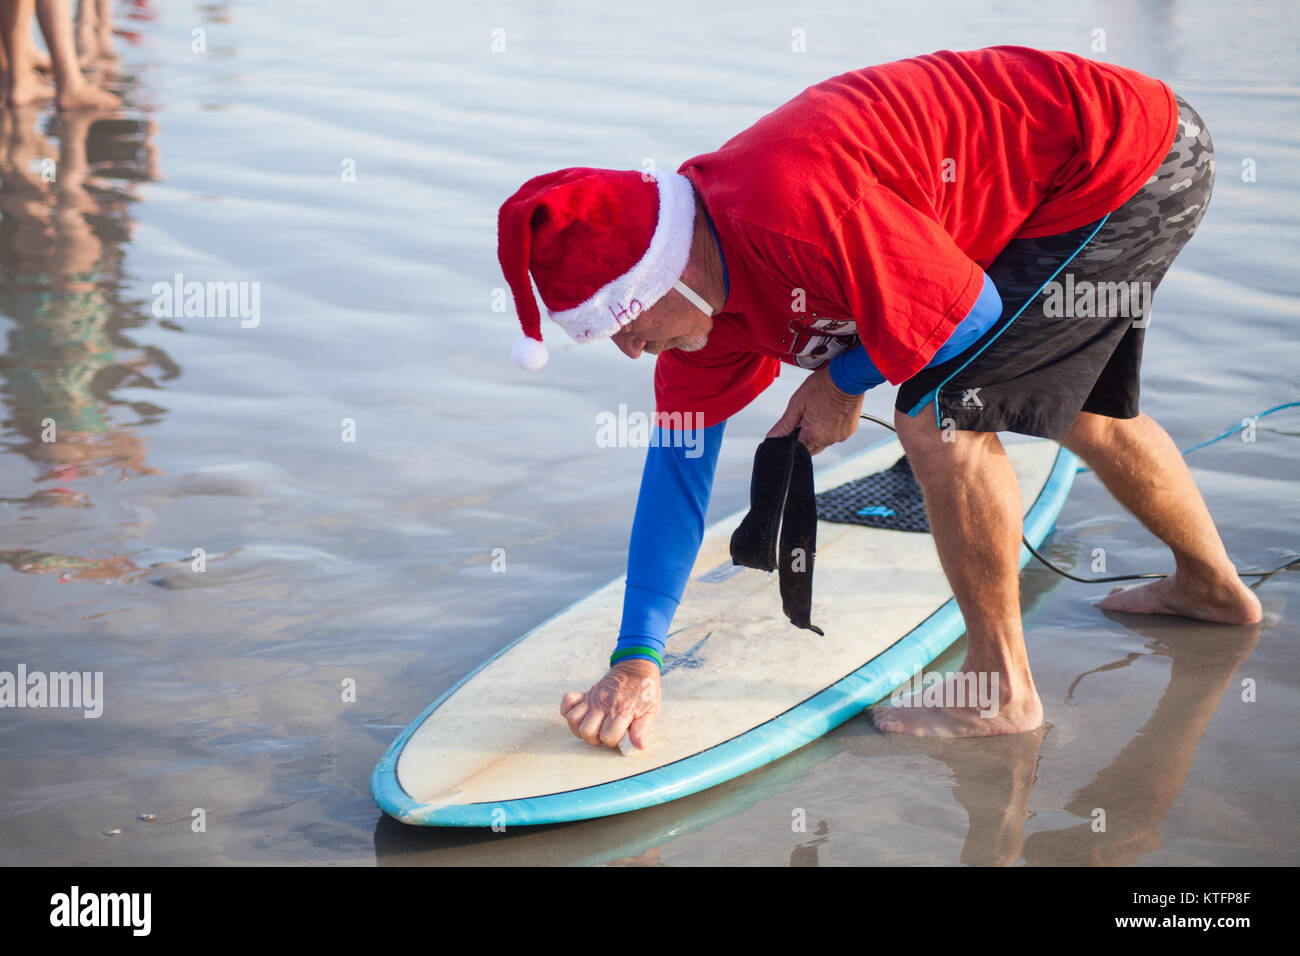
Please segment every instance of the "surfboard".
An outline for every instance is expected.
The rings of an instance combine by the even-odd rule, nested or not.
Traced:
[[[404,730],[380,760],[371,777],[371,793],[382,810],[405,824],[452,827],[510,827],[590,819],[658,805],[730,780],[800,748],[877,702],[930,663],[965,631],[930,534],[818,521],[812,617],[826,635],[793,627],[783,615],[776,574],[733,566],[729,538],[746,513],[742,509],[708,528],[668,639],[663,671],[661,712],[645,751],[594,748],[572,735],[558,708],[566,691],[586,691],[604,672],[620,624],[624,579],[619,578],[548,619],[494,655],[435,701]],[[1007,445],[1025,506],[1024,535],[1036,548],[1049,533],[1074,480],[1078,459],[1053,442],[1035,439]],[[887,439],[814,475],[818,493],[888,469],[903,453],[896,439]],[[1030,558],[1022,546],[1020,566]]]

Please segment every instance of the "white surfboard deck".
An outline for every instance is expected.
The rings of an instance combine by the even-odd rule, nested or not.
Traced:
[[[792,626],[782,612],[777,574],[731,566],[729,536],[746,513],[743,509],[708,528],[666,646],[661,713],[646,751],[594,748],[572,735],[560,712],[560,700],[568,691],[585,691],[604,674],[620,625],[624,580],[619,578],[539,626],[484,665],[425,712],[393,746],[376,770],[371,787],[383,809],[407,823],[467,826],[580,819],[657,803],[700,789],[674,777],[688,759],[712,752],[742,773],[753,768],[735,762],[749,731],[765,727],[872,661],[942,609],[957,614],[930,535],[825,522],[818,523],[811,621],[826,630],[824,636]],[[1074,472],[1073,458],[1051,441],[1034,440],[1007,446],[1027,513],[1041,528],[1029,538],[1036,545],[1049,530]],[[897,440],[888,440],[815,475],[818,492],[890,467],[903,454]],[[941,646],[896,676],[895,687],[960,634],[960,616]],[[1037,501],[1050,480],[1056,492],[1047,504]],[[709,786],[720,781],[718,768],[711,768]],[[772,751],[771,733],[763,733],[762,745]],[[776,755],[807,743],[801,739]]]

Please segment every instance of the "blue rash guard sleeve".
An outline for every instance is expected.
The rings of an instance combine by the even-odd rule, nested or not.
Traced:
[[[981,293],[967,317],[955,327],[949,338],[926,367],[938,365],[961,353],[996,323],[1002,312],[1002,302],[994,284],[986,273]],[[887,380],[877,369],[863,346],[859,345],[838,355],[829,362],[829,372],[836,387],[847,394],[859,395]]]
[[[647,454],[629,546],[628,569],[619,639],[610,663],[634,659],[650,660],[662,667],[667,635],[699,550],[719,452],[725,426],[724,421],[700,432],[682,432],[658,428]],[[981,293],[969,315],[960,323],[928,364],[937,365],[965,350],[996,322],[1002,311],[1001,299],[987,274]],[[832,359],[829,371],[837,387],[849,394],[860,394],[886,380],[860,345]]]
[[[634,659],[652,660],[661,667],[667,634],[700,548],[725,421],[701,431],[677,431],[658,427],[647,454],[629,545],[628,567],[619,640],[610,663]]]

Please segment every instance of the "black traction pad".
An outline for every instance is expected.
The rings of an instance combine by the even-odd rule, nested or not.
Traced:
[[[905,455],[888,469],[859,478],[816,495],[817,518],[824,521],[854,524],[883,529],[925,533],[930,531],[921,489]]]

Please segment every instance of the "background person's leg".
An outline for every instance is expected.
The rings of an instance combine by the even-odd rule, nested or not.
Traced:
[[[5,106],[25,105],[41,97],[45,91],[36,73],[36,53],[31,33],[34,0],[0,0],[0,40],[7,55],[7,70],[5,94]]]
[[[56,102],[59,109],[109,109],[120,105],[120,99],[115,95],[87,81],[80,67],[75,46],[73,24],[69,0],[36,0],[36,15],[52,59],[56,89]]]
[[[1097,605],[1106,610],[1174,614],[1212,622],[1239,624],[1257,623],[1261,618],[1261,606],[1256,594],[1243,584],[1226,552],[1207,507],[1184,460],[1171,438],[1160,425],[1144,414],[1121,420],[1082,411],[1062,443],[1087,463],[1110,493],[1173,551],[1177,571],[1168,578],[1130,588],[1115,590]]]
[[[1022,531],[1022,504],[1016,475],[995,432],[956,431],[955,441],[945,442],[932,416],[895,413],[895,422],[901,442],[924,495],[932,533],[944,571],[966,623],[968,648],[960,673],[984,674],[990,685],[995,674],[999,698],[996,716],[981,717],[979,707],[880,706],[872,708],[872,718],[878,730],[923,736],[980,736],[1027,731],[1042,725],[1042,705],[1033,683],[1023,639],[1019,587],[1019,554]]]

